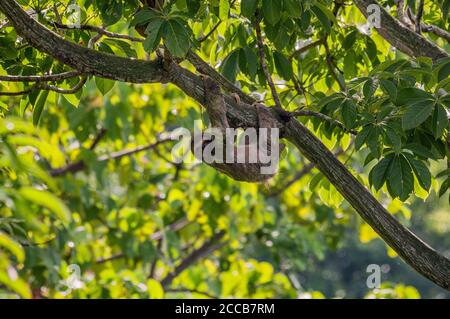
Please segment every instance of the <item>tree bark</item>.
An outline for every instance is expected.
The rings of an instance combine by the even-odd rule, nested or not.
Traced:
[[[443,288],[450,290],[450,260],[441,255],[421,240],[389,214],[373,196],[324,145],[315,135],[299,122],[292,118],[287,124],[279,120],[277,112],[273,112],[274,119],[279,121],[283,134],[320,170],[355,209],[363,219],[367,221],[380,236],[410,265],[424,276]],[[85,48],[63,39],[34,20],[13,0],[0,0],[0,9],[9,19],[20,35],[36,48],[45,52],[61,62],[68,65],[81,72],[120,81],[140,83],[171,82],[201,104],[204,102],[203,82],[198,76],[174,63],[166,65],[160,61],[144,61],[117,57]],[[255,108],[245,103],[238,103],[231,96],[225,96],[227,107],[227,116],[231,127],[257,127],[257,117]],[[440,49],[427,43],[418,46],[421,54],[437,59],[448,55]],[[370,0],[355,0],[362,5],[374,2]],[[405,50],[410,52],[411,44],[401,44]],[[426,40],[418,34],[412,32],[420,41]],[[411,36],[395,38],[396,43]]]
[[[435,62],[439,60],[450,56],[448,53],[424,37],[403,25],[396,19],[389,14],[382,6],[378,4],[376,0],[354,0],[354,2],[361,12],[367,19],[373,12],[369,10],[369,6],[374,5],[378,6],[380,9],[380,28],[376,28],[380,35],[385,39],[393,46],[397,48],[404,53],[412,57],[429,57]]]

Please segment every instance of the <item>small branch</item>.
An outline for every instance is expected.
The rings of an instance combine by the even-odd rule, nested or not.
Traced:
[[[77,30],[82,30],[95,32],[97,33],[105,36],[111,38],[123,39],[135,42],[142,42],[145,40],[142,38],[140,38],[127,35],[108,31],[101,27],[90,25],[80,25],[79,27],[71,26],[70,26],[56,22],[52,23],[56,28],[70,30],[76,29]]]
[[[219,297],[213,295],[206,292],[204,292],[194,289],[179,288],[177,289],[166,289],[165,292],[168,293],[193,293],[203,295],[211,299],[219,299]]]
[[[32,75],[28,76],[18,75],[0,75],[0,81],[11,82],[41,82],[60,81],[71,78],[76,77],[81,75],[81,73],[77,71],[70,71],[58,74],[42,75]]]
[[[150,236],[150,240],[155,241],[160,241],[166,231],[170,231],[177,232],[181,230],[192,223],[185,218],[183,218],[179,220],[168,226],[166,230],[156,232]],[[108,262],[117,260],[125,257],[125,253],[119,253],[106,258],[101,258],[96,260],[96,264],[102,264]]]
[[[60,88],[56,86],[51,85],[44,83],[43,83],[38,87],[44,90],[47,90],[56,92],[62,94],[73,94],[77,92],[82,89],[87,80],[87,77],[82,77],[81,79],[73,88],[67,89]]]
[[[222,22],[222,20],[219,20],[208,33],[197,39],[198,42],[201,43],[205,41],[215,32]]]
[[[117,152],[107,155],[99,157],[98,160],[99,162],[103,162],[111,160],[115,160],[120,159],[124,157],[129,156],[145,151],[150,150],[162,144],[173,140],[170,139],[164,139],[156,142],[156,143],[138,147],[134,149]],[[79,161],[74,163],[70,164],[61,168],[53,169],[50,172],[51,176],[58,177],[67,174],[73,174],[83,170],[87,167],[84,161]]]
[[[283,109],[281,103],[280,99],[273,81],[271,77],[267,63],[267,61],[264,48],[264,42],[262,36],[261,28],[260,23],[259,21],[256,21],[254,25],[257,37],[258,49],[260,61],[262,68],[269,86],[270,87],[275,104],[278,109],[281,110]]]
[[[19,96],[28,94],[32,92],[37,89],[38,89],[38,86],[36,85],[33,86],[27,89],[21,91],[13,92],[0,92],[0,96]]]
[[[336,73],[336,69],[335,71],[336,66],[333,61],[333,57],[330,50],[327,42],[325,38],[325,40],[323,44],[326,51],[326,62],[330,73],[338,84],[341,90],[345,92],[346,90],[345,84],[342,83]]]
[[[421,21],[423,14],[424,4],[424,0],[419,0],[418,6],[417,13],[415,20],[415,31],[419,34],[421,34]]]
[[[294,116],[308,116],[315,117],[327,122],[331,123],[331,124],[336,126],[349,133],[355,135],[357,134],[357,131],[347,129],[344,124],[339,121],[328,116],[322,113],[317,112],[309,110],[300,110],[292,112],[293,117]]]
[[[107,131],[105,128],[101,128],[95,137],[89,149],[89,150],[93,151],[97,147],[101,140],[105,135]]]
[[[444,39],[449,43],[450,43],[450,32],[447,31],[437,26],[433,25],[429,25],[422,23],[421,26],[421,31],[423,32],[432,33],[439,37],[443,38]]]
[[[224,237],[225,233],[223,232],[219,232],[213,236],[210,240],[205,243],[199,248],[195,250],[190,254],[183,260],[181,262],[174,270],[174,271],[170,273],[160,282],[163,287],[168,287],[176,277],[186,269],[200,260],[204,258],[213,252],[223,247],[225,243],[219,241]]]
[[[302,47],[301,47],[292,53],[290,57],[291,60],[300,54],[301,54],[309,50],[322,44],[323,44],[324,40],[325,39],[320,39],[306,45]]]

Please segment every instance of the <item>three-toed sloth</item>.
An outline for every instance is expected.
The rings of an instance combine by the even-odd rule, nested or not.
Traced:
[[[253,183],[261,183],[273,177],[277,171],[280,154],[286,146],[279,143],[279,139],[277,123],[273,117],[269,108],[261,104],[254,104],[258,119],[258,129],[248,129],[244,132],[243,137],[237,142],[235,129],[230,128],[226,114],[226,107],[224,97],[218,84],[208,76],[202,76],[205,95],[204,105],[210,121],[211,128],[201,133],[201,137],[194,137],[191,147],[195,157],[199,160],[237,181]]]

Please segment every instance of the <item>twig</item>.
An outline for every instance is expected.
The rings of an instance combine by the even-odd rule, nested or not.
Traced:
[[[219,299],[219,297],[213,295],[208,293],[209,292],[204,292],[194,289],[180,288],[176,288],[178,289],[166,289],[165,292],[168,293],[193,293],[203,295],[211,299]]]
[[[157,141],[156,143],[138,147],[134,149],[117,152],[110,154],[112,155],[107,155],[99,157],[98,160],[99,162],[103,162],[111,160],[115,160],[120,159],[124,157],[129,156],[145,151],[150,150],[160,145],[160,144],[172,141],[171,139],[165,139]],[[86,163],[82,160],[77,162],[69,164],[61,168],[53,169],[50,172],[51,176],[58,177],[67,174],[73,174],[83,170],[86,168]]]
[[[161,240],[165,232],[168,230],[175,232],[179,231],[190,224],[190,222],[185,218],[183,218],[168,226],[166,230],[156,232],[150,236],[150,240],[156,241],[157,240]],[[101,258],[96,260],[96,264],[100,264],[120,259],[125,257],[125,253],[119,253],[106,258]]]
[[[65,89],[55,86],[44,83],[38,86],[42,89],[45,90],[53,91],[62,94],[73,94],[77,92],[82,89],[87,80],[87,77],[83,76],[81,79],[75,86],[69,89]]]
[[[68,29],[68,30],[72,29],[90,31],[106,36],[110,38],[114,38],[123,39],[135,42],[143,42],[144,40],[143,38],[139,38],[123,34],[111,32],[104,29],[104,28],[96,26],[83,24],[84,25],[76,26],[70,26],[63,24],[55,22],[53,24],[56,28],[63,29]]]
[[[290,57],[291,60],[296,57],[296,56],[305,52],[309,50],[322,44],[323,44],[324,40],[325,39],[320,39],[306,45],[302,47],[301,47],[292,53]]]
[[[325,37],[323,44],[326,51],[326,62],[329,70],[331,74],[340,87],[341,91],[346,91],[346,88],[344,83],[342,83],[336,73],[335,68],[337,68],[333,61],[333,57],[330,50],[327,42]]]
[[[264,41],[263,41],[261,29],[259,20],[254,24],[257,37],[258,49],[260,61],[262,68],[269,86],[271,90],[274,101],[277,108],[281,110],[283,109],[281,103],[280,99],[276,90],[276,88],[270,74],[264,49]]]
[[[219,232],[214,235],[210,240],[205,243],[199,248],[195,250],[184,259],[181,262],[177,267],[175,267],[174,271],[170,273],[161,281],[161,286],[165,287],[169,286],[176,277],[182,272],[193,264],[207,256],[213,252],[223,247],[226,243],[220,241],[224,236],[226,232]]]
[[[215,32],[222,22],[222,20],[219,20],[208,33],[204,35],[197,39],[198,42],[201,43],[205,41]]]
[[[105,128],[101,128],[95,137],[89,149],[89,150],[93,151],[97,146],[100,142],[101,140],[105,135],[107,131]]]
[[[424,4],[424,0],[419,0],[418,6],[417,13],[415,20],[415,31],[419,34],[421,34],[421,21],[423,14]]]
[[[13,82],[41,82],[60,81],[71,78],[81,75],[82,74],[78,71],[70,71],[58,74],[40,75],[31,75],[27,76],[21,75],[0,75],[0,81]]]
[[[315,117],[328,122],[340,128],[346,132],[356,135],[358,131],[347,129],[344,124],[339,121],[328,116],[322,113],[317,112],[309,110],[300,110],[290,113],[294,116],[308,116]]]

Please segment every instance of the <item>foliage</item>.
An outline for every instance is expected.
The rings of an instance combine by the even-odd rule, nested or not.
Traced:
[[[304,289],[295,283],[297,277],[346,244],[345,233],[356,231],[365,245],[378,237],[371,228],[356,217],[351,207],[321,173],[313,168],[291,184],[286,185],[308,162],[291,147],[282,160],[280,174],[267,185],[239,184],[204,165],[175,163],[170,159],[173,142],[165,140],[170,132],[180,127],[192,129],[194,121],[203,118],[201,107],[174,87],[161,84],[134,85],[90,76],[80,91],[65,95],[37,86],[32,82],[0,82],[0,92],[30,91],[22,96],[0,96],[0,296],[14,297],[133,298],[198,297],[272,298],[325,297],[320,291]],[[450,58],[433,63],[429,58],[410,59],[394,49],[376,32],[367,30],[364,19],[355,6],[327,0],[167,0],[163,9],[142,8],[139,1],[100,0],[80,0],[82,24],[103,26],[112,32],[138,37],[137,28],[145,26],[142,42],[104,36],[92,45],[94,49],[110,54],[132,58],[157,57],[162,46],[181,62],[192,50],[243,91],[271,105],[272,98],[259,58],[254,23],[262,23],[267,61],[283,104],[289,111],[308,110],[327,115],[333,122],[317,117],[301,117],[302,122],[330,148],[338,152],[340,157],[376,195],[391,213],[404,220],[410,219],[409,204],[436,194],[450,200],[450,155],[448,145],[450,102]],[[66,66],[24,43],[12,26],[0,28],[0,75],[58,74],[69,70]],[[37,20],[49,27],[60,18],[67,24],[70,18],[64,8],[72,1],[21,1],[20,5],[38,11]],[[420,293],[409,284],[385,283],[380,290],[367,292],[366,298],[418,298]],[[426,2],[424,20],[448,30],[449,0]],[[55,28],[68,40],[86,46],[96,33],[90,30]],[[65,90],[75,87],[81,78],[74,77],[51,83]],[[197,260],[191,256],[212,240],[211,245],[219,245]],[[449,44],[427,33],[442,48],[450,52]],[[144,152],[132,150],[158,143]],[[73,264],[80,268],[79,277],[74,277]],[[125,150],[130,150],[130,156],[117,156]],[[407,2],[415,11],[414,1]],[[173,271],[178,275],[168,280]]]

